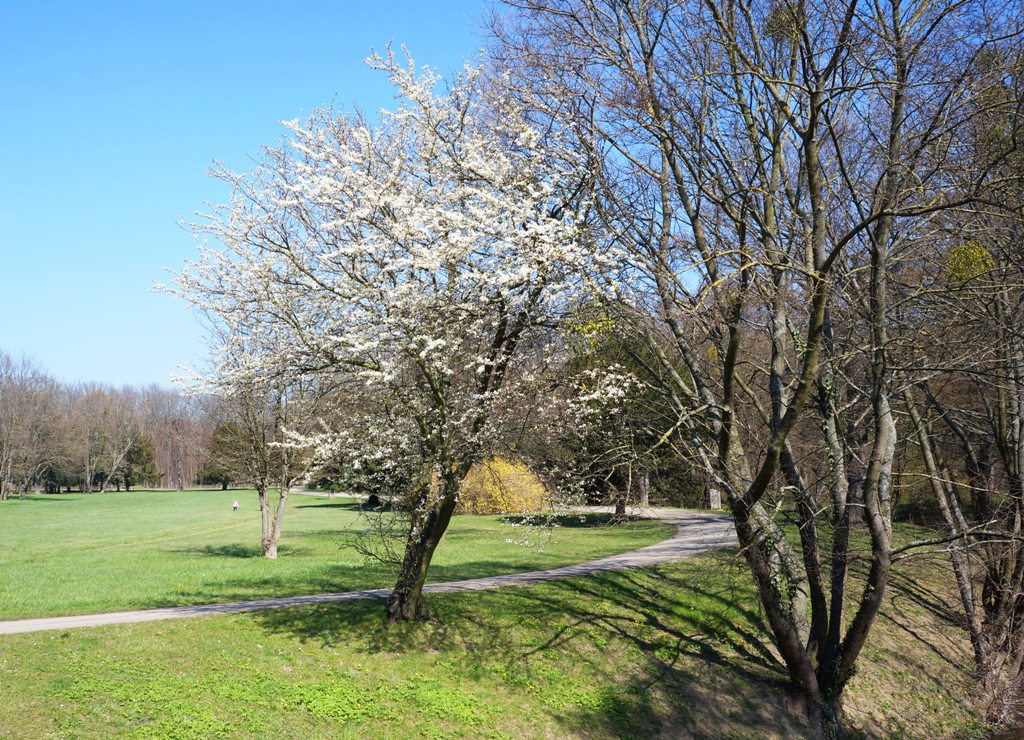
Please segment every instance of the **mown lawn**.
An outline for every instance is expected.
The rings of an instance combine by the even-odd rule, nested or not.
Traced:
[[[278,560],[269,562],[260,552],[260,517],[254,491],[145,492],[41,496],[0,504],[0,537],[5,549],[0,564],[0,619],[53,616],[393,586],[394,569],[365,561],[347,542],[366,524],[352,499],[291,495]],[[672,528],[660,522],[639,521],[620,526],[605,526],[592,517],[584,527],[575,517],[543,539],[543,548],[506,542],[519,536],[499,517],[456,516],[431,565],[430,581],[443,581],[548,568],[589,560],[651,544],[671,536]],[[242,507],[234,513],[230,504],[237,499]]]
[[[208,739],[212,738],[435,738],[650,737],[686,729],[705,737],[777,737],[786,726],[776,666],[757,616],[734,605],[752,594],[732,592],[731,557],[727,554],[709,571],[707,561],[577,579],[535,587],[431,597],[434,622],[386,628],[381,601],[268,611],[263,613],[0,637],[0,737]],[[749,698],[721,700],[727,696],[749,692]]]
[[[153,740],[368,738],[664,738],[805,738],[803,725],[787,713],[785,674],[770,646],[750,580],[734,548],[686,561],[629,572],[603,574],[529,587],[431,596],[432,622],[392,627],[384,625],[382,600],[155,623],[0,636],[0,738],[145,738]],[[848,699],[853,723],[879,738],[980,738],[981,729],[966,705],[968,680],[962,634],[942,610],[949,583],[932,584],[920,562],[897,578]]]
[[[433,621],[387,627],[380,600],[141,624],[0,636],[0,738],[203,740],[375,738],[572,738],[596,740],[619,738],[806,738],[806,728],[788,712],[786,674],[773,650],[748,572],[736,549],[729,548],[677,563],[518,588],[429,596]],[[390,574],[365,567],[359,557],[338,547],[346,529],[359,524],[350,502],[296,497],[285,530],[291,544],[276,564],[257,557],[258,522],[249,493],[238,516],[229,510],[236,493],[142,494],[123,505],[125,495],[43,500],[0,509],[0,524],[11,545],[1,571],[26,605],[59,613],[73,604],[146,605],[249,596],[385,585]],[[923,558],[900,563],[846,701],[856,738],[981,738],[984,731],[970,709],[970,649],[957,618],[956,593],[943,560]],[[651,523],[623,528],[592,526],[559,529],[543,553],[505,543],[508,532],[496,518],[458,519],[439,556],[435,580],[543,567],[636,547],[665,536],[665,529]],[[43,507],[63,507],[74,516],[40,512]],[[73,585],[69,600],[53,583]],[[33,571],[49,586],[33,589]]]

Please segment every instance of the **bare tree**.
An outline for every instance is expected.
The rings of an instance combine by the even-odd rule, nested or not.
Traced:
[[[675,405],[678,443],[728,497],[740,542],[778,648],[813,723],[823,731],[841,731],[842,694],[880,607],[892,562],[892,473],[898,431],[890,401],[896,376],[890,346],[893,312],[890,284],[909,251],[926,244],[942,212],[974,201],[994,177],[987,164],[963,168],[978,92],[1002,70],[976,63],[995,38],[1014,34],[1020,18],[1017,5],[955,2],[841,2],[512,0],[510,15],[491,19],[497,55],[519,73],[520,99],[551,125],[573,133],[594,161],[600,222],[623,257],[609,277],[619,296],[617,309],[643,343],[647,380]],[[855,581],[850,569],[852,506],[862,511],[871,545],[870,567],[850,616],[845,607]],[[779,514],[799,524],[796,544],[784,534]],[[831,551],[822,550],[820,528],[831,528]]]
[[[223,428],[234,432],[237,436],[229,447],[231,454],[230,466],[239,473],[240,481],[250,484],[256,489],[260,506],[262,527],[261,545],[265,556],[272,559],[277,557],[289,491],[293,480],[304,473],[310,457],[299,437],[311,433],[323,397],[314,381],[282,374],[276,376],[230,380],[218,397],[218,416],[225,424]],[[276,502],[271,495],[275,489],[277,493]]]
[[[160,473],[159,485],[181,488],[197,483],[204,454],[208,446],[214,423],[212,414],[201,398],[186,397],[174,390],[151,386],[142,391],[147,424],[154,441],[157,468]]]
[[[1000,724],[1018,719],[1024,707],[1024,602],[1021,597],[1024,567],[1024,335],[1021,331],[1024,291],[1024,154],[1014,144],[1024,127],[1024,58],[1017,49],[995,48],[990,57],[1006,57],[1011,64],[1002,77],[985,88],[986,120],[976,128],[976,156],[998,159],[1004,178],[985,202],[950,219],[945,236],[918,267],[928,286],[904,302],[914,308],[906,314],[916,342],[903,353],[902,366],[914,369],[920,380],[904,391],[904,404],[912,423],[924,475],[937,504],[946,533],[932,542],[949,555],[972,643],[982,703],[988,720]]]
[[[47,464],[49,448],[55,427],[53,399],[56,384],[33,362],[26,358],[15,360],[5,353],[0,353],[0,500],[6,500],[13,491],[17,491],[22,499],[30,485],[38,485],[40,475]]]

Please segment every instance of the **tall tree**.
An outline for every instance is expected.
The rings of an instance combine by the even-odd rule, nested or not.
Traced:
[[[156,466],[155,447],[152,436],[144,431],[137,438],[127,452],[120,478],[124,485],[126,491],[130,491],[132,486],[152,484],[161,476]]]
[[[1002,73],[983,87],[977,102],[981,113],[974,128],[973,149],[965,152],[964,168],[976,168],[979,162],[993,162],[1000,177],[985,202],[950,216],[946,233],[915,267],[927,289],[911,292],[903,299],[905,332],[910,337],[899,364],[917,370],[919,380],[903,392],[903,400],[913,428],[917,451],[946,531],[932,542],[948,553],[960,593],[964,616],[973,647],[981,701],[988,720],[998,724],[1018,719],[1024,685],[1021,670],[1024,659],[1024,602],[1020,599],[1024,568],[1024,341],[1021,331],[1024,314],[1024,153],[1015,144],[1024,132],[1024,55],[1014,45],[994,45],[977,64],[1000,67]]]
[[[897,430],[891,400],[895,376],[890,347],[892,282],[907,249],[920,248],[939,227],[939,213],[972,202],[992,180],[991,167],[971,168],[968,182],[959,156],[968,145],[978,92],[1002,71],[974,64],[995,39],[1014,35],[1020,16],[1017,3],[744,0],[664,2],[657,0],[509,0],[510,14],[493,18],[496,52],[514,71],[521,100],[542,120],[571,133],[596,163],[596,207],[622,258],[609,276],[638,343],[658,359],[647,367],[647,380],[675,405],[679,443],[727,497],[741,545],[780,653],[816,727],[840,732],[845,688],[882,602],[892,560],[891,480]],[[871,566],[849,616],[845,610],[855,582],[849,568],[852,506],[863,511],[871,546]],[[800,541],[790,541],[777,519],[795,517]],[[821,527],[832,529],[830,552],[822,549]]]
[[[56,425],[53,397],[57,389],[56,384],[33,362],[27,358],[15,359],[0,351],[0,500],[6,500],[14,490],[23,499],[28,486],[37,484],[43,471],[47,466]]]
[[[465,474],[494,447],[494,412],[508,402],[518,352],[551,313],[579,256],[572,198],[581,178],[560,168],[541,132],[501,105],[499,88],[485,89],[480,73],[469,67],[441,94],[437,75],[389,57],[372,57],[370,65],[387,73],[404,104],[374,125],[360,116],[319,110],[307,121],[288,124],[293,141],[265,151],[262,162],[248,174],[217,172],[234,190],[230,207],[194,227],[220,240],[226,251],[208,249],[177,278],[179,292],[209,317],[223,339],[220,357],[241,344],[271,371],[322,372],[359,380],[371,412],[323,443],[356,465],[395,457],[406,468],[408,525],[403,562],[387,608],[391,621],[417,619],[427,614],[421,591],[431,559],[455,509]]]
[[[210,442],[203,465],[200,469],[200,482],[206,484],[219,484],[225,491],[228,485],[243,478],[242,463],[244,456],[244,437],[241,429],[237,422],[229,421],[222,421],[213,429]]]

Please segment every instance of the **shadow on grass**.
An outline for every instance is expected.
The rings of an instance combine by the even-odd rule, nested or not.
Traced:
[[[344,502],[342,503],[309,504],[297,505],[293,508],[300,509],[345,509],[351,511],[358,511],[363,508],[356,502],[350,503]]]
[[[938,665],[957,670],[962,668],[963,654],[957,650],[950,635],[962,634],[958,630],[966,631],[966,619],[944,600],[939,588],[908,573],[895,571],[890,574],[884,607],[880,610],[878,621],[888,621],[899,637],[901,649],[912,642],[938,659],[938,663],[928,663],[920,659],[913,659],[906,650],[899,650],[899,661],[926,676],[948,696],[953,697],[954,691],[936,671]],[[924,624],[911,613],[914,609],[931,614],[934,621]],[[959,629],[944,633],[934,629],[935,622]]]
[[[728,736],[728,726],[743,736],[760,731],[765,725],[790,727],[783,705],[787,674],[769,646],[768,629],[759,614],[743,605],[758,603],[748,575],[734,564],[734,550],[710,555],[700,560],[633,571],[600,574],[522,588],[429,596],[430,622],[386,626],[384,602],[380,599],[260,612],[251,617],[266,630],[331,647],[343,643],[371,654],[446,654],[446,662],[458,665],[462,675],[482,682],[502,675],[513,690],[521,684],[546,704],[551,715],[569,731],[584,731],[591,737]]]
[[[386,588],[393,586],[398,570],[397,564],[389,566],[370,561],[319,564],[315,568],[292,570],[280,575],[264,575],[266,571],[251,573],[247,576],[215,580],[208,578],[195,588],[178,590],[161,597],[130,604],[130,608],[159,608],[184,605],[207,604]],[[522,559],[480,560],[450,564],[433,564],[429,572],[428,583],[444,583],[485,577],[525,573],[561,565],[560,559],[550,564],[537,561],[536,556],[526,550]],[[214,558],[237,559],[258,563],[263,557],[261,547],[237,544],[177,549],[168,552]],[[282,558],[306,551],[300,544],[280,548]],[[428,600],[443,598],[439,595],[431,595]],[[313,537],[318,533],[303,533]]]
[[[205,582],[192,589],[180,589],[165,596],[134,605],[130,608],[160,608],[187,605],[199,605],[320,594],[383,588],[393,584],[394,574],[381,567],[373,569],[365,566],[338,565],[312,573],[294,573],[277,576],[230,579],[213,582]]]
[[[532,515],[510,515],[503,517],[502,521],[507,524],[520,525],[535,523],[539,526],[550,520],[554,521],[559,528],[572,529],[582,529],[613,526],[636,523],[645,520],[638,517],[628,517],[622,521],[613,521],[613,515],[604,513],[590,513],[586,514],[560,514],[550,517],[546,514]]]
[[[70,494],[66,493],[52,494],[28,494],[25,499],[21,499],[16,495],[4,501],[3,503],[15,503],[23,505],[30,503],[39,503],[46,502],[51,503],[55,502],[68,503],[81,501],[82,494],[76,492]],[[74,496],[77,498],[66,498],[69,496]]]
[[[388,502],[378,503],[372,506],[365,498],[359,499],[344,497],[340,497],[333,499],[321,498],[308,503],[298,504],[294,504],[294,508],[299,509],[315,509],[328,508],[343,509],[355,512],[364,512],[391,511],[391,504]]]
[[[258,599],[299,596],[393,587],[397,572],[397,566],[387,566],[377,563],[326,564],[311,571],[292,572],[278,576],[235,578],[213,581],[208,580],[195,589],[175,591],[163,597],[132,605],[132,608],[160,608],[173,606],[220,603]],[[490,576],[521,573],[535,570],[536,563],[500,561],[476,561],[448,566],[437,565],[431,568],[428,583],[452,582]],[[218,557],[258,560],[263,557],[261,549],[238,545],[229,545],[174,551]]]
[[[240,559],[263,558],[264,554],[260,546],[243,545],[238,543],[222,545],[206,545],[201,547],[183,548],[171,550],[174,554],[199,555],[211,557]],[[309,552],[308,548],[285,545],[279,545],[278,555],[301,555]]]

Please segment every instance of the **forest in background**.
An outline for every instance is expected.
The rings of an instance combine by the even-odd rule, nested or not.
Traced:
[[[199,403],[182,397],[178,391],[153,385],[142,387],[116,387],[99,383],[65,383],[56,379],[29,358],[15,358],[0,351],[0,500],[33,492],[54,493],[73,489],[85,492],[128,489],[136,486],[183,487],[198,484],[214,426],[210,413]]]

